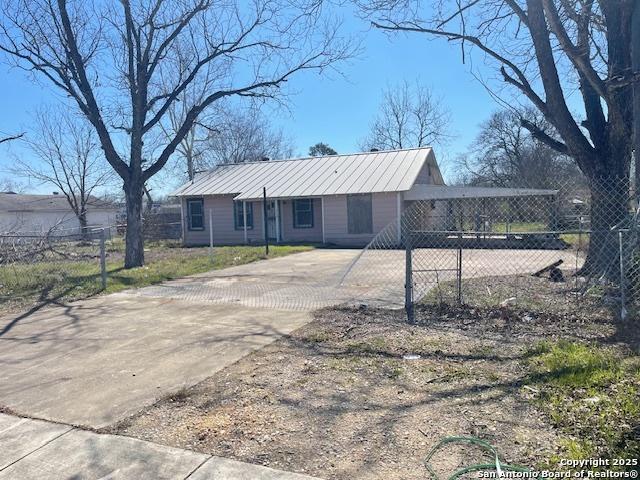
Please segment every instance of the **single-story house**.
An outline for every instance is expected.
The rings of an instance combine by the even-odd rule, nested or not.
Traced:
[[[366,246],[381,231],[385,245],[402,245],[403,212],[411,207],[404,229],[447,233],[460,228],[460,215],[467,215],[477,231],[481,230],[482,210],[506,199],[536,199],[536,206],[552,205],[558,192],[554,190],[460,186],[445,185],[433,151],[430,147],[409,149],[364,152],[352,154],[223,165],[201,174],[171,194],[181,199],[183,243],[187,245],[206,245],[212,242],[217,245],[264,243],[266,219],[268,241],[278,243],[310,242],[341,246]]]
[[[0,232],[9,232],[32,233],[37,234],[47,232],[55,227],[57,233],[71,232],[76,233],[80,230],[79,221],[69,205],[65,196],[57,193],[50,195],[20,194],[9,192],[0,193]],[[87,222],[90,227],[101,228],[115,225],[118,207],[114,204],[92,197],[87,205]]]
[[[213,237],[213,243],[217,245],[263,243],[264,239],[263,189],[266,189],[267,230],[270,241],[279,243],[312,242],[345,246],[362,246],[368,244],[375,235],[392,222],[399,222],[406,202],[405,196],[419,185],[445,185],[432,148],[427,147],[389,151],[377,151],[340,155],[222,165],[201,174],[171,194],[182,199],[183,242],[187,245],[207,245]]]

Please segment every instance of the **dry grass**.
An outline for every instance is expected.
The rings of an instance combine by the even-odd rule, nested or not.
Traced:
[[[194,248],[183,248],[175,241],[150,242],[145,245],[145,266],[124,270],[124,243],[119,239],[107,243],[107,267],[108,275],[107,288],[102,290],[99,263],[99,251],[95,245],[90,247],[80,244],[67,245],[67,250],[76,256],[59,256],[54,259],[24,264],[10,264],[0,268],[0,314],[11,313],[43,303],[62,302],[84,298],[103,293],[112,293],[126,289],[146,286],[190,275],[266,259],[263,246],[215,247],[211,259],[208,247]],[[270,258],[306,251],[313,247],[301,245],[295,246],[279,245],[270,247]]]
[[[551,343],[564,339],[580,342],[610,341],[616,334],[616,326],[603,320],[588,321],[570,316],[524,316],[520,312],[503,309],[418,309],[419,325],[408,325],[400,311],[346,308],[320,311],[315,321],[274,344],[252,354],[200,384],[163,401],[115,427],[112,431],[157,442],[332,479],[389,479],[422,478],[427,474],[421,462],[431,446],[446,435],[475,435],[495,445],[508,462],[533,466],[548,466],[557,456],[566,454],[568,436],[563,429],[555,429],[553,417],[538,403],[537,394],[542,388],[530,364],[534,346],[544,338]],[[434,462],[441,474],[478,460],[477,452],[467,449],[444,450]],[[410,361],[405,354],[417,354],[421,357]]]

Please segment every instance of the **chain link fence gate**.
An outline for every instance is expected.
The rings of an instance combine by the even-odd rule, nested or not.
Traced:
[[[343,283],[347,285],[385,284],[391,298],[402,299],[411,320],[415,304],[464,304],[482,307],[517,306],[527,310],[560,314],[609,314],[612,309],[622,316],[637,315],[640,283],[640,260],[638,228],[638,204],[628,183],[618,180],[589,185],[569,184],[553,189],[458,187],[425,186],[417,196],[405,195],[402,217],[382,230],[364,250],[348,271]]]

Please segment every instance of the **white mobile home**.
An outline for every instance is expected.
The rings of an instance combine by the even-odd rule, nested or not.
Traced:
[[[44,233],[54,228],[59,232],[74,230],[79,230],[80,226],[79,221],[69,205],[65,196],[59,194],[45,195],[20,194],[9,192],[0,193],[0,232]],[[107,227],[115,225],[118,208],[114,204],[95,198],[91,198],[87,206],[87,224],[92,227]]]

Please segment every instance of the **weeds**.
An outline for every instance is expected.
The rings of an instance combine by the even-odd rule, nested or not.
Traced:
[[[220,247],[214,249],[212,259],[207,248],[181,248],[173,242],[156,242],[145,245],[146,263],[143,267],[124,270],[122,253],[124,246],[120,240],[108,243],[107,265],[108,277],[106,289],[102,290],[99,263],[97,258],[79,261],[63,261],[4,266],[0,267],[0,313],[14,310],[39,303],[66,301],[89,297],[101,293],[112,293],[126,289],[146,286],[186,276],[248,263],[266,258],[263,247],[255,246]],[[309,250],[309,246],[279,246],[271,246],[268,259]]]
[[[632,354],[622,354],[610,348],[565,341],[555,343],[541,342],[527,353],[530,375],[526,383],[534,384],[540,391],[537,401],[551,419],[568,437],[563,441],[564,457],[579,459],[592,457],[611,458],[636,458],[640,453],[640,439],[638,435],[640,424],[640,357]]]

